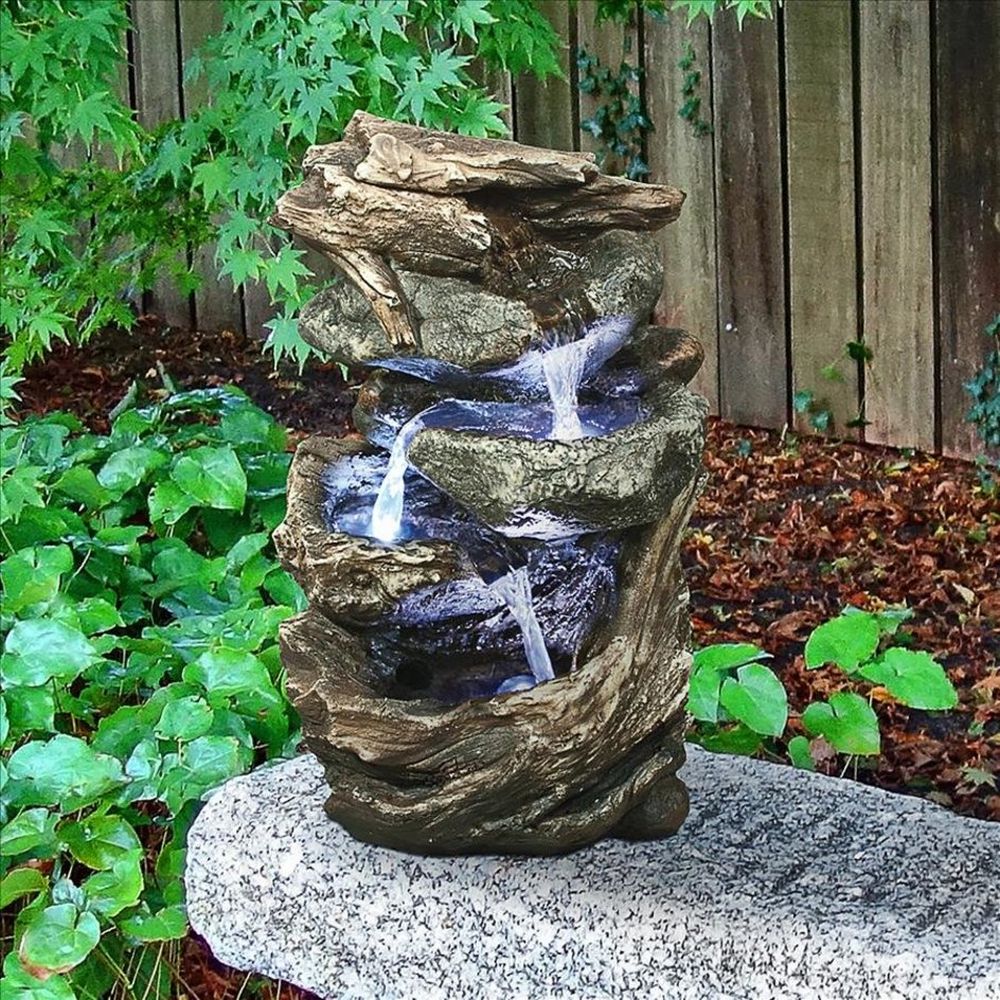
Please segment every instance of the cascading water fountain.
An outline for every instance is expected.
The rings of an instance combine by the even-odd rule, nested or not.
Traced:
[[[481,851],[549,853],[571,849],[607,834],[640,837],[670,834],[684,818],[687,796],[679,779],[688,665],[686,595],[676,552],[699,482],[705,404],[685,387],[701,362],[700,348],[684,334],[645,323],[660,293],[662,270],[656,245],[646,233],[676,218],[683,196],[672,188],[601,176],[588,156],[425,131],[357,113],[340,143],[311,149],[304,162],[305,182],[282,198],[274,220],[329,256],[350,279],[318,292],[299,318],[302,336],[333,359],[371,368],[354,413],[359,438],[311,438],[300,445],[290,472],[287,518],[274,534],[282,560],[306,590],[310,608],[281,626],[282,658],[308,746],[322,760],[332,789],[326,811],[357,837],[389,846],[434,853]]]

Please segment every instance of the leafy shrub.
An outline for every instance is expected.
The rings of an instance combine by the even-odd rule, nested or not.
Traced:
[[[558,36],[530,0],[223,0],[224,26],[186,66],[187,78],[205,77],[209,99],[185,120],[167,123],[152,133],[140,128],[114,93],[127,23],[124,0],[11,0],[0,13],[4,41],[0,71],[0,237],[8,255],[0,306],[0,325],[6,332],[8,365],[15,370],[48,348],[53,338],[81,341],[106,324],[131,325],[130,300],[168,271],[188,293],[200,280],[187,270],[187,252],[215,239],[220,270],[237,284],[262,281],[281,312],[271,325],[271,345],[279,356],[289,352],[304,360],[308,350],[297,334],[295,313],[310,292],[301,253],[265,223],[279,194],[298,181],[298,165],[308,144],[336,140],[354,109],[478,135],[504,133],[499,105],[468,74],[475,49],[486,65],[544,76],[558,71]],[[60,147],[71,142],[83,148],[85,162],[69,167]]]
[[[3,647],[0,709],[2,906],[21,901],[15,924],[16,949],[5,961],[4,995],[18,1000],[100,996],[115,986],[128,996],[169,996],[168,943],[187,933],[181,877],[186,833],[203,793],[265,758],[292,754],[297,743],[297,722],[284,696],[276,638],[277,624],[304,604],[300,589],[272,558],[269,535],[283,515],[288,458],[284,430],[236,389],[185,392],[118,415],[106,437],[86,432],[75,418],[61,413],[0,428],[0,531]]]
[[[770,656],[752,644],[718,644],[696,651],[691,676],[688,709],[698,724],[694,737],[707,748],[727,752],[752,754],[786,735],[789,712],[787,694],[778,676],[762,662]],[[892,644],[901,624],[912,615],[906,608],[874,613],[848,608],[838,617],[815,628],[805,645],[805,666],[811,670],[833,663],[853,682],[865,681],[884,690],[886,696],[908,707],[931,710],[953,708],[958,696],[942,667],[928,654]],[[821,736],[839,754],[877,756],[881,748],[879,722],[869,700],[852,691],[843,691],[807,706],[800,716],[801,727],[814,739]],[[797,766],[813,768],[809,737],[799,734],[787,738],[787,754]]]

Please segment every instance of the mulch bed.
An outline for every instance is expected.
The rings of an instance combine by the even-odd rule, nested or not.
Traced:
[[[794,711],[851,684],[836,668],[805,671],[801,649],[810,630],[849,604],[870,610],[904,602],[916,612],[908,626],[915,648],[930,650],[946,668],[960,695],[959,708],[946,714],[909,710],[879,698],[884,750],[876,763],[851,762],[851,777],[892,790],[926,796],[964,815],[1000,820],[1000,504],[981,490],[975,468],[967,463],[880,447],[746,429],[713,419],[705,452],[709,477],[682,554],[692,594],[692,619],[697,644],[753,641],[773,655],[772,666],[784,680]],[[81,350],[61,348],[30,370],[19,390],[25,411],[71,410],[100,432],[107,429],[107,415],[135,379],[159,389],[165,373],[184,388],[235,383],[292,430],[342,434],[348,427],[355,393],[334,364],[310,364],[305,372],[284,364],[276,373],[258,345],[235,334],[164,333],[153,317],[146,317],[132,333],[105,335]],[[185,944],[184,975],[197,996],[222,1000],[238,994],[245,976],[218,966],[194,937]],[[265,983],[262,997],[298,1000],[306,994]],[[844,763],[832,753],[818,764],[827,773],[840,774]]]

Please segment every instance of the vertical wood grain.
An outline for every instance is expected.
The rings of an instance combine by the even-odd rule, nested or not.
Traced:
[[[574,16],[569,4],[562,0],[539,0],[538,7],[559,35],[562,42],[559,60],[565,78],[548,77],[544,82],[525,74],[518,77],[515,88],[516,139],[526,144],[565,150],[579,149],[579,140],[574,125],[574,95],[571,82],[571,60],[576,58],[570,47],[576,30],[570,26]]]
[[[865,340],[874,355],[866,370],[865,390],[866,440],[932,451],[934,444],[934,321],[931,212],[930,53],[930,14],[928,5],[910,0],[862,0],[859,9],[863,262]]]
[[[602,66],[617,74],[624,60],[636,66],[639,58],[636,27],[634,18],[626,24],[609,21],[596,25],[597,0],[579,0],[576,13],[578,46],[599,59]],[[581,123],[592,115],[603,100],[581,92],[579,96],[579,118]],[[599,152],[601,144],[597,139],[581,128],[579,148],[588,151]],[[623,174],[625,165],[618,157],[610,156],[602,166],[606,173]]]
[[[789,299],[793,391],[809,390],[834,414],[829,430],[840,435],[847,433],[845,423],[859,415],[858,365],[845,356],[845,345],[856,338],[859,331],[856,244],[851,3],[846,0],[812,0],[808,3],[789,4],[785,9],[787,108]],[[823,373],[832,364],[843,376],[836,381]],[[799,429],[810,429],[805,415],[798,416]]]
[[[133,33],[136,74],[136,108],[139,122],[148,129],[181,116],[182,102],[180,85],[177,12],[174,0],[138,0],[132,6]],[[149,295],[149,309],[156,313],[169,325],[187,328],[192,324],[192,297],[180,293],[172,279],[165,277],[157,281]]]
[[[787,413],[787,358],[785,328],[785,295],[778,37],[775,23],[748,18],[740,31],[734,16],[718,17],[712,28],[713,133],[715,144],[716,214],[718,261],[719,331],[719,403],[721,416],[738,423],[780,428]]]
[[[198,329],[210,332],[226,329],[241,331],[243,322],[240,296],[230,278],[219,276],[219,267],[215,258],[217,244],[213,241],[194,251],[192,267],[201,276],[201,283],[194,293],[194,320]],[[182,60],[185,64],[209,36],[218,33],[223,24],[222,4],[200,0],[178,0],[181,53]],[[203,73],[198,79],[183,81],[183,110],[186,118],[208,100],[207,85]]]
[[[655,312],[659,321],[684,327],[702,343],[706,360],[691,386],[707,397],[713,414],[719,411],[718,376],[717,274],[715,236],[714,153],[712,135],[695,136],[691,125],[677,114],[685,99],[682,90],[684,75],[678,66],[688,44],[694,48],[702,75],[700,90],[703,116],[709,117],[711,105],[710,45],[708,19],[701,18],[688,28],[683,17],[676,14],[663,20],[646,16],[644,23],[645,94],[648,112],[654,127],[647,141],[651,181],[673,184],[686,192],[687,197],[679,219],[656,234],[664,264],[664,289]]]
[[[940,0],[936,5],[937,198],[940,367],[938,371],[942,446],[945,453],[969,457],[983,450],[972,425],[964,420],[972,401],[963,387],[979,369],[991,346],[982,329],[1000,309],[1000,64],[1000,4],[970,0]]]

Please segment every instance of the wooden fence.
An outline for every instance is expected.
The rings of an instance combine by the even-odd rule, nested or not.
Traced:
[[[979,368],[990,346],[982,328],[1000,308],[1000,0],[787,0],[774,22],[747,20],[741,32],[731,14],[687,27],[680,14],[661,20],[639,12],[629,26],[595,25],[595,0],[538,0],[564,40],[564,82],[491,77],[488,84],[511,106],[509,122],[518,141],[561,148],[595,148],[579,125],[593,110],[593,99],[579,93],[574,52],[581,45],[616,69],[623,59],[643,67],[641,92],[655,126],[645,149],[653,180],[674,183],[689,194],[681,219],[660,235],[667,275],[659,316],[693,331],[706,347],[706,364],[696,383],[716,413],[742,424],[809,429],[807,415],[795,413],[794,394],[810,390],[817,409],[831,411],[831,431],[884,443],[970,456],[978,449],[964,417],[970,402],[963,386]],[[151,124],[184,113],[206,97],[200,88],[181,82],[182,62],[222,20],[217,0],[132,0],[133,102],[142,121]],[[157,287],[152,304],[171,321],[259,332],[269,304],[258,289],[239,294],[212,275],[210,249],[196,263],[210,278],[190,301]],[[702,76],[697,91],[712,132],[699,136],[677,112],[686,99],[679,61],[690,44]],[[871,355],[867,361],[848,358],[847,344],[863,339]],[[861,412],[869,422],[863,429],[847,426]]]

